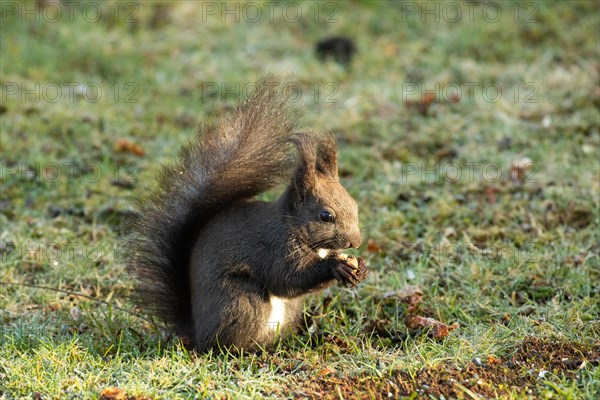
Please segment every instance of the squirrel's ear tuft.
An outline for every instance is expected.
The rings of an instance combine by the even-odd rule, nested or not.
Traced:
[[[295,192],[302,198],[313,190],[319,177],[325,177],[337,180],[338,171],[337,150],[337,144],[334,135],[330,134],[324,134],[313,132],[304,132],[296,134],[292,141],[296,146],[298,150],[298,166],[293,181],[293,187]]]
[[[338,175],[338,169],[337,146],[336,140],[334,134],[324,134],[320,135],[317,150],[316,165],[316,169],[319,173],[336,180]]]
[[[315,186],[317,177],[316,178],[317,143],[314,139],[314,135],[306,133],[299,133],[291,140],[297,148],[298,154],[298,165],[292,181],[292,186],[296,195],[301,199],[313,190]]]

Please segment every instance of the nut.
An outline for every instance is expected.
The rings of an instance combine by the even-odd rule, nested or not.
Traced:
[[[340,253],[337,258],[341,260],[345,261],[353,267],[355,272],[357,271],[359,267],[359,263],[357,258],[356,257],[347,255],[348,254]]]
[[[351,256],[347,258],[347,262],[354,267],[355,271],[358,270],[359,264],[357,257]]]

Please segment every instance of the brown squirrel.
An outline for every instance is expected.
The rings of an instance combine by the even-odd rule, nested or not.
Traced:
[[[238,107],[230,119],[222,119],[216,126],[206,129],[181,149],[179,162],[163,167],[159,177],[158,188],[140,203],[140,217],[135,224],[129,268],[137,280],[138,303],[144,309],[163,320],[178,335],[187,337],[198,351],[219,348],[252,350],[271,346],[276,339],[299,328],[302,322],[302,300],[306,294],[325,288],[336,280],[347,286],[355,286],[369,274],[363,259],[345,256],[339,251],[352,247],[357,248],[361,242],[356,203],[338,181],[337,146],[333,136],[314,132],[297,133],[288,102],[279,92],[280,84],[270,75],[259,82],[252,96]],[[287,187],[279,199],[271,203],[252,200],[256,196],[286,181]]]

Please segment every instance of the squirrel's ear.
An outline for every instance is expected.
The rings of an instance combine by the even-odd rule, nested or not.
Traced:
[[[317,172],[330,178],[337,181],[338,171],[337,146],[335,136],[332,134],[325,134],[320,136],[319,143],[317,148],[316,167]]]
[[[296,135],[296,137],[291,140],[296,145],[298,152],[298,165],[292,181],[292,185],[294,193],[300,199],[304,198],[305,195],[309,193],[314,189],[316,183],[317,145],[312,135],[302,133]]]

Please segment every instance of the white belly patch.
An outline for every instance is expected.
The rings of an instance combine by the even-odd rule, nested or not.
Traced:
[[[328,249],[320,248],[317,252],[318,256],[323,259],[327,257],[329,255],[330,251]]]
[[[285,301],[281,298],[275,296],[271,296],[270,299],[271,311],[267,321],[267,323],[270,329],[278,330],[278,329],[282,328],[285,322]]]

